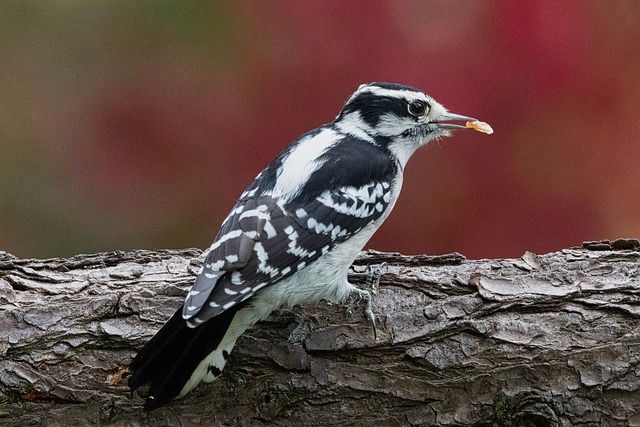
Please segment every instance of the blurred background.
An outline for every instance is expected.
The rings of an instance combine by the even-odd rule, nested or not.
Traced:
[[[407,167],[402,195],[392,215],[367,247],[380,250],[436,254],[458,251],[470,258],[518,257],[526,250],[543,253],[603,238],[640,237],[640,119],[640,1],[545,1],[511,2],[467,0],[353,2],[326,0],[312,4],[298,1],[158,1],[4,0],[0,9],[0,249],[21,257],[52,257],[111,250],[195,247],[207,248],[235,200],[257,173],[299,134],[332,120],[358,84],[374,81],[398,82],[424,89],[452,111],[476,117],[493,125],[494,136],[465,131],[419,150]]]

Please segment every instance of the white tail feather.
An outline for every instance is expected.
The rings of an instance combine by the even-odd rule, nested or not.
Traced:
[[[239,336],[260,319],[256,316],[256,312],[250,306],[237,312],[234,317],[228,329],[217,348],[204,358],[199,364],[183,387],[177,398],[181,398],[198,385],[200,381],[211,382],[217,378],[222,373],[228,357],[232,350]]]

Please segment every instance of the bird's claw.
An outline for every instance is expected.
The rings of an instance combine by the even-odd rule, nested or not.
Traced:
[[[377,337],[376,318],[372,306],[372,299],[371,292],[366,290],[356,289],[358,296],[357,296],[360,301],[364,300],[365,302],[364,313],[367,318],[370,322],[373,330],[374,336],[374,341],[377,341]]]

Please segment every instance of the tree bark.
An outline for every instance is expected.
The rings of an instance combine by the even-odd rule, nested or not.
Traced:
[[[350,280],[359,286],[374,286],[374,308],[378,321],[377,340],[359,306],[321,304],[279,311],[249,330],[239,341],[220,380],[199,386],[184,398],[148,414],[142,412],[142,396],[128,392],[126,369],[133,355],[179,306],[199,267],[201,252],[195,249],[101,253],[64,259],[24,260],[0,252],[0,425],[15,426],[106,425],[110,426],[207,425],[254,426],[318,425],[323,426],[640,426],[640,245],[636,239],[597,242],[540,256],[528,252],[519,259],[467,260],[461,255],[413,256],[368,251],[355,261]],[[381,273],[379,287],[371,283],[372,271]]]

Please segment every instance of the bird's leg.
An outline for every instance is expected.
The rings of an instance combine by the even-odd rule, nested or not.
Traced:
[[[355,292],[357,293],[357,297],[358,301],[365,301],[364,313],[367,318],[370,322],[373,330],[374,336],[374,341],[377,341],[377,337],[376,320],[375,315],[372,308],[372,299],[371,292],[367,290],[363,290],[361,289],[355,288]]]
[[[365,301],[364,314],[371,323],[374,335],[374,340],[377,341],[377,335],[376,320],[372,305],[372,294],[375,295],[378,293],[378,288],[383,271],[387,263],[381,263],[383,264],[376,265],[375,268],[369,268],[369,273],[365,282],[365,289],[360,289],[354,286],[354,290],[357,294],[358,301]]]

